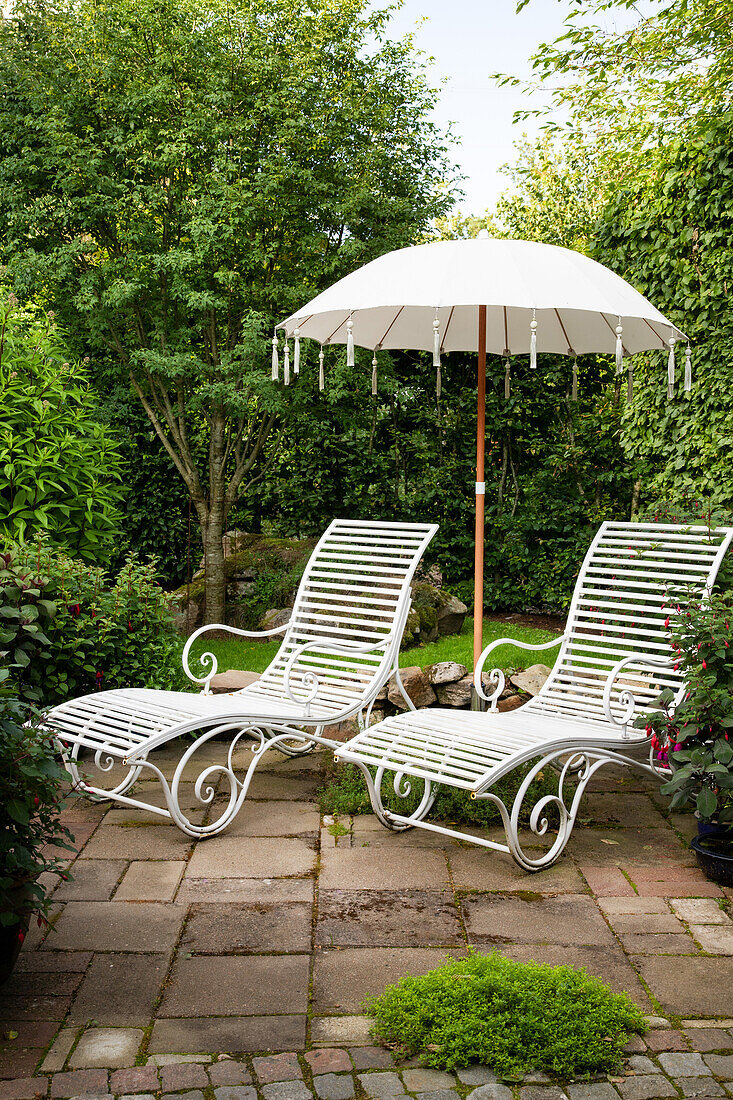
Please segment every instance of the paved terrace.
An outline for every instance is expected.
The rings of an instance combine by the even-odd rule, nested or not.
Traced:
[[[52,931],[31,929],[16,970],[0,998],[0,1099],[116,1095],[141,1100],[175,1093],[178,1100],[335,1100],[416,1096],[420,1100],[555,1100],[733,1095],[733,933],[726,892],[703,879],[686,846],[691,818],[666,818],[651,786],[627,773],[602,770],[583,806],[584,819],[558,866],[528,877],[507,858],[419,831],[393,836],[368,817],[359,817],[338,841],[323,827],[315,800],[322,755],[283,761],[272,754],[253,782],[251,799],[226,835],[196,844],[149,814],[75,799],[65,814],[79,844],[72,880],[56,889]],[[509,1086],[480,1066],[453,1076],[399,1063],[372,1043],[361,1007],[363,998],[407,973],[419,974],[471,946],[501,951],[517,959],[583,965],[618,990],[627,990],[652,1019],[647,1039],[634,1041],[624,1076],[559,1087],[540,1078]],[[212,762],[221,748],[206,746],[201,763]]]

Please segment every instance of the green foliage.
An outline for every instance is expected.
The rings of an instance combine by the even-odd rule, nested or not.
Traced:
[[[561,37],[541,45],[532,59],[533,71],[531,82],[500,76],[502,83],[524,84],[528,91],[536,91],[538,82],[549,92],[549,102],[537,112],[549,116],[548,125],[556,124],[551,114],[558,110],[567,121],[567,132],[590,134],[606,161],[613,161],[615,174],[634,175],[638,153],[659,141],[665,142],[685,132],[693,134],[697,126],[729,107],[733,73],[733,6],[730,0],[695,0],[640,6],[633,0],[577,0],[570,6]],[[535,113],[531,108],[518,113],[520,118]],[[518,8],[524,8],[532,0],[519,0]]]
[[[372,809],[364,778],[354,764],[335,764],[329,757],[324,765],[326,780],[325,786],[319,790],[318,795],[322,812],[337,815],[354,815],[371,813]],[[468,792],[448,787],[440,787],[431,814],[433,818],[454,824],[464,824],[486,827],[501,825],[499,809],[489,801],[471,798]],[[558,776],[549,768],[540,773],[529,789],[520,812],[520,823],[524,826],[528,825],[531,808],[542,798],[549,795],[557,796]],[[391,783],[391,779],[388,775],[384,781],[382,796],[385,806],[395,812],[408,815],[418,808],[423,791],[423,782],[417,779],[411,779],[412,790],[405,799],[396,796]],[[491,788],[507,805],[511,805],[526,774],[526,770],[518,769]]]
[[[173,627],[168,600],[156,582],[154,567],[131,556],[111,582],[102,570],[69,558],[40,539],[36,545],[17,544],[0,558],[0,645],[5,663],[5,678],[22,699],[47,705],[103,688],[138,686],[173,688],[184,686],[179,661],[179,642]]]
[[[471,954],[467,959],[453,960],[421,977],[405,977],[368,1002],[367,1011],[374,1019],[373,1033],[382,1041],[408,1055],[420,1055],[427,1064],[452,1070],[476,1062],[489,1065],[500,1077],[518,1078],[532,1071],[572,1077],[611,1072],[619,1068],[623,1049],[631,1033],[642,1033],[647,1029],[641,1011],[626,994],[614,994],[603,982],[581,970],[560,966],[516,962],[496,954]]]
[[[636,396],[624,413],[621,442],[641,478],[641,502],[654,510],[665,502],[681,506],[685,496],[700,496],[718,508],[729,509],[733,488],[727,454],[733,435],[733,391],[729,383],[733,362],[733,325],[729,306],[731,258],[730,229],[733,212],[733,113],[709,122],[697,136],[670,142],[663,152],[640,157],[637,170],[618,191],[597,228],[596,257],[629,279],[691,338],[693,351],[693,387],[689,395],[682,390],[684,348],[679,354],[674,398],[668,399],[664,382],[666,354],[661,352],[635,357]]]
[[[0,925],[26,924],[31,913],[35,911],[41,917],[48,909],[47,888],[36,880],[43,873],[62,874],[63,862],[59,857],[48,855],[47,845],[73,851],[71,832],[59,821],[59,811],[67,774],[55,757],[52,737],[30,721],[34,716],[31,710],[12,697],[0,694],[0,755],[3,765],[0,769]]]
[[[24,540],[39,531],[47,531],[53,543],[86,560],[107,560],[120,529],[117,445],[109,431],[99,423],[84,366],[73,362],[62,332],[51,314],[45,315],[33,308],[20,309],[14,295],[0,282],[0,538]]]
[[[677,654],[677,664],[687,684],[687,693],[675,709],[671,691],[664,692],[659,699],[660,710],[654,713],[643,723],[653,736],[653,744],[661,761],[672,769],[672,778],[661,788],[663,793],[671,795],[670,808],[674,810],[693,802],[701,820],[715,819],[733,825],[733,748],[730,743],[733,719],[733,599],[716,593],[707,603],[695,601],[673,607],[670,615],[673,647]]]

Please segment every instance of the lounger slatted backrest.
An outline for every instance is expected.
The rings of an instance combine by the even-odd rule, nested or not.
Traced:
[[[299,697],[308,694],[309,673],[319,681],[313,710],[338,712],[362,699],[385,666],[395,661],[410,606],[410,584],[421,556],[437,530],[437,525],[337,520],[332,522],[313,552],[296,597],[292,617],[278,655],[247,693],[288,698],[285,683],[289,670],[289,685]]]
[[[664,687],[677,692],[682,683],[680,674],[672,668],[660,670],[644,660],[650,657],[668,658],[672,656],[668,619],[679,603],[702,598],[713,584],[723,557],[733,535],[733,528],[613,522],[603,523],[588,552],[580,572],[568,619],[568,637],[563,643],[555,667],[539,694],[524,709],[524,713],[540,713],[606,725],[603,709],[604,683],[611,669],[621,659],[639,655],[639,663],[632,666],[624,682],[632,687],[639,711],[645,709]]]

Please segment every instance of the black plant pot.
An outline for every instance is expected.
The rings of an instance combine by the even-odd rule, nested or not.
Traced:
[[[698,836],[691,841],[691,847],[695,852],[699,865],[708,879],[724,886],[733,886],[733,832],[729,829],[723,830],[719,829]]]

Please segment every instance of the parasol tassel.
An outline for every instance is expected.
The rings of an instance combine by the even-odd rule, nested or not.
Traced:
[[[689,341],[686,348],[684,378],[684,388],[685,392],[690,392],[692,387],[692,374],[691,349]]]
[[[669,342],[668,371],[668,399],[672,399],[674,395],[675,371],[675,347],[676,341],[674,337],[670,337]]]
[[[505,360],[504,387],[504,397],[508,400],[511,394],[511,359],[507,356]]]
[[[274,333],[272,340],[272,353],[271,376],[272,381],[277,382],[279,378],[279,366],[278,343],[277,335]]]
[[[577,356],[573,358],[572,377],[571,401],[577,402],[578,398],[578,373]]]
[[[375,348],[372,361],[372,367],[371,390],[372,396],[377,396],[377,370],[378,362]]]
[[[617,375],[623,374],[623,343],[622,339],[623,333],[623,328],[619,319],[619,323],[615,329],[616,335],[615,351],[616,371]]]
[[[290,355],[288,342],[286,337],[284,349],[284,382],[285,386],[290,386]]]
[[[352,368],[355,364],[353,326],[353,322],[350,317],[347,323],[347,358],[346,365]]]
[[[436,369],[436,391],[438,399],[441,395],[442,384],[441,367],[440,344],[440,323],[436,314],[433,324],[434,334],[433,357],[433,365]]]
[[[323,347],[321,346],[318,359],[319,361],[319,391],[323,392],[325,388],[324,354]]]
[[[537,368],[537,322],[533,314],[533,318],[530,324],[531,333],[530,342],[530,368],[534,370]]]
[[[298,327],[294,331],[294,346],[293,369],[294,376],[298,376],[300,372],[300,331]]]

